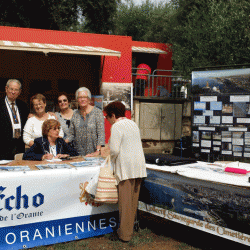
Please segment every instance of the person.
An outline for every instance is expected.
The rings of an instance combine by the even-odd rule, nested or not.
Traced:
[[[151,74],[151,69],[147,64],[143,63],[137,66],[136,78],[135,89],[135,96],[144,96],[145,92],[145,86],[148,81],[148,75]],[[148,87],[149,89],[149,86]]]
[[[121,102],[117,101],[111,103],[104,108],[104,112],[106,113],[106,118],[111,125],[111,134],[109,142],[111,161],[114,168],[114,174],[117,180],[118,186],[118,203],[120,224],[117,233],[118,238],[123,241],[129,241],[132,237],[135,218],[136,214],[141,182],[147,176],[145,160],[139,129],[135,122],[125,117],[125,107]]]
[[[50,114],[45,112],[46,104],[46,99],[44,95],[40,94],[37,94],[32,97],[31,98],[31,107],[32,105],[34,111],[34,115],[28,119],[24,127],[23,138],[24,143],[30,147],[34,144],[34,140],[37,138],[42,136],[42,125],[45,120],[50,119],[56,119],[56,116]],[[63,131],[61,128],[59,133],[60,137],[63,137]]]
[[[75,111],[72,117],[68,135],[65,141],[68,142],[75,141],[75,145],[79,155],[86,156],[98,156],[100,153],[101,147],[105,145],[104,119],[103,114],[101,110],[95,107],[90,105],[91,94],[88,88],[82,87],[75,92],[76,99],[78,103],[79,109]]]
[[[64,138],[66,138],[68,134],[69,129],[72,116],[73,116],[74,110],[69,107],[69,101],[67,95],[68,94],[62,93],[58,95],[58,103],[60,110],[60,112],[55,112],[55,114],[57,117],[57,118],[61,125],[62,129],[64,133]]]
[[[59,159],[66,158],[70,156],[76,156],[78,155],[76,150],[70,147],[64,140],[64,139],[59,137],[60,127],[60,122],[54,119],[47,119],[42,125],[42,137],[36,138],[34,141],[34,143],[31,148],[30,148],[25,152],[23,156],[23,160],[50,160],[54,158]]]
[[[6,91],[6,95],[5,99],[0,99],[0,126],[2,146],[0,152],[0,159],[3,160],[3,159],[8,160],[13,160],[15,155],[16,154],[25,152],[25,146],[22,139],[22,134],[23,128],[26,122],[29,112],[27,105],[22,101],[17,99],[20,94],[21,94],[21,90],[22,86],[19,80],[13,79],[9,79],[6,84],[5,91]]]

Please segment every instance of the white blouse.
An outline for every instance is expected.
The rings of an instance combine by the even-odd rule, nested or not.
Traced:
[[[23,135],[23,140],[25,144],[29,145],[30,140],[31,141],[33,141],[37,138],[42,137],[42,125],[44,121],[42,120],[37,119],[34,115],[33,117],[29,118],[26,123],[24,128]],[[64,134],[62,129],[61,127],[59,134],[59,136],[63,138]],[[48,120],[49,119],[56,119],[55,116],[53,116],[49,114]]]
[[[143,178],[147,176],[146,169],[145,158],[143,150],[142,145],[139,128],[136,123],[129,119],[122,119],[113,124],[111,128],[111,134],[109,142],[111,159],[114,166],[115,177],[116,177],[118,183],[124,180],[138,178]]]

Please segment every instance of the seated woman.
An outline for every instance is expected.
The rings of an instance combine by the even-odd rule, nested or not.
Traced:
[[[26,151],[23,157],[23,160],[50,160],[54,158],[60,159],[61,158],[65,158],[69,156],[77,156],[78,154],[76,150],[72,148],[61,138],[59,138],[60,124],[57,120],[53,119],[48,119],[43,123],[42,128],[42,135],[44,136],[35,139],[33,144],[31,148]]]

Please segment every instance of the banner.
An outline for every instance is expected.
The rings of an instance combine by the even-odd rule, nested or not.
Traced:
[[[201,180],[189,178],[176,174],[153,170],[147,170],[148,175],[141,187],[139,209],[176,222],[204,231],[250,246],[250,237],[249,232],[250,226],[250,218],[249,214],[250,208],[250,188],[246,187],[240,187]]]
[[[96,236],[112,232],[118,225],[118,209],[117,205],[106,205],[95,203],[92,197],[85,194],[85,187],[88,181],[96,174],[98,167],[85,167],[83,168],[46,170],[20,172],[1,172],[0,183],[0,249],[16,249],[29,248],[42,245],[46,245]]]

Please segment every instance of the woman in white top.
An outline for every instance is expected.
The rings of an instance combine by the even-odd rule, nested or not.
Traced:
[[[46,104],[46,97],[41,94],[35,94],[31,99],[31,106],[33,106],[34,114],[33,116],[28,119],[25,125],[23,133],[23,139],[25,144],[31,147],[34,143],[35,139],[42,136],[42,125],[45,120],[50,119],[56,119],[56,117],[55,116],[45,112]],[[64,134],[61,128],[60,130],[59,137],[63,137]]]
[[[111,134],[109,142],[111,160],[114,166],[114,174],[118,183],[118,201],[120,224],[117,233],[120,240],[125,241],[129,241],[132,237],[135,218],[141,182],[143,178],[147,177],[145,159],[139,129],[136,123],[125,117],[125,106],[120,102],[116,101],[111,103],[104,108],[104,112],[106,113],[106,118],[112,126],[111,129]]]

